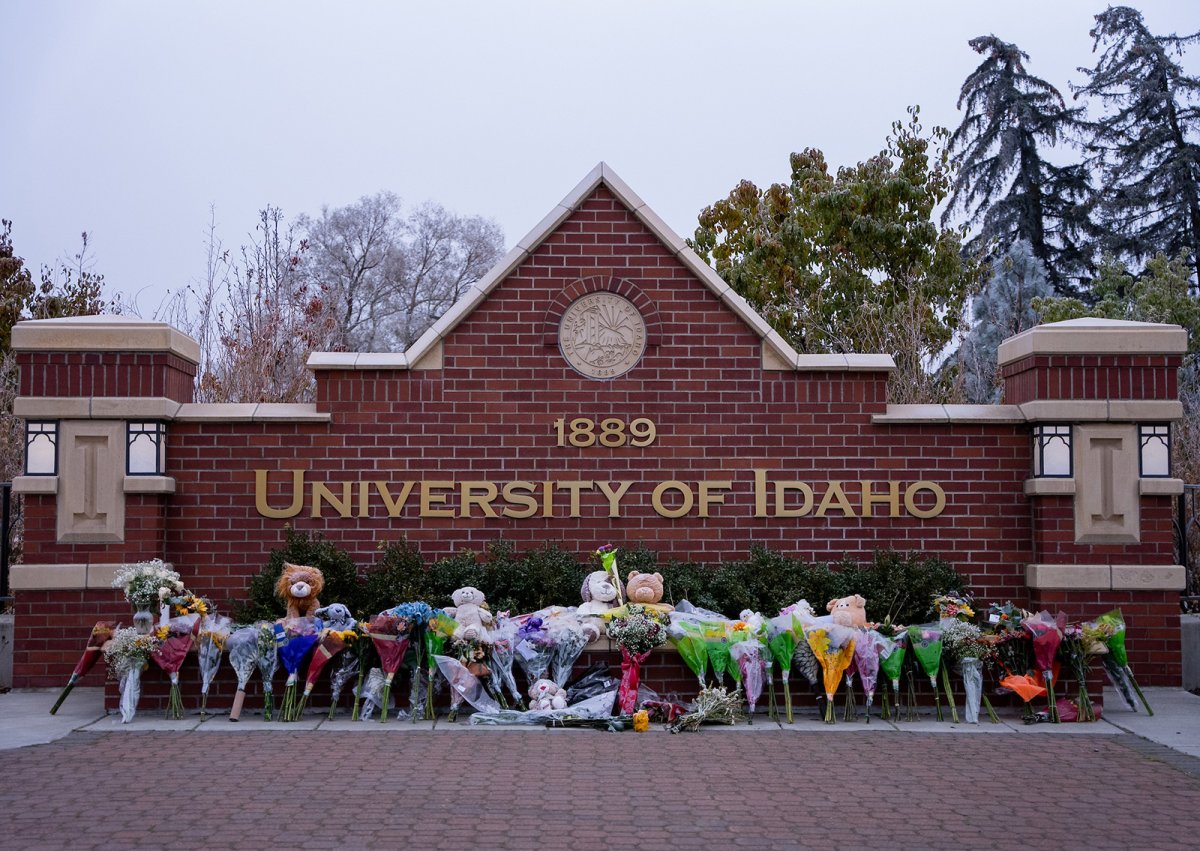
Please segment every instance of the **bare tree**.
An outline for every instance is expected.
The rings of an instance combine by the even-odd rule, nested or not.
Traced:
[[[409,346],[498,260],[503,250],[503,233],[494,221],[476,216],[460,216],[435,203],[426,201],[404,217],[398,196],[383,192],[338,209],[323,208],[319,219],[303,217],[297,222],[304,232],[310,249],[305,262],[311,285],[326,293],[337,347],[364,351],[403,350]]]

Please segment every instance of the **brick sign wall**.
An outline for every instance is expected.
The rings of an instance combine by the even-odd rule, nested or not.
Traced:
[[[1006,404],[993,406],[900,406],[887,404],[888,356],[797,356],[605,166],[601,166],[412,349],[402,355],[315,354],[316,402],[311,405],[197,405],[189,402],[196,345],[162,324],[98,319],[21,323],[13,336],[23,370],[18,412],[32,421],[58,423],[58,475],[19,478],[26,505],[25,563],[13,572],[18,594],[16,677],[19,685],[57,685],[75,661],[80,637],[99,616],[129,616],[107,583],[119,563],[161,556],[175,564],[189,585],[218,598],[240,598],[285,526],[319,531],[369,565],[380,541],[407,536],[430,558],[485,546],[502,536],[524,549],[550,541],[585,555],[598,543],[645,544],[665,558],[712,562],[744,556],[755,543],[813,560],[865,559],[877,548],[917,550],[944,557],[969,577],[976,597],[1059,607],[1086,617],[1120,604],[1130,621],[1139,675],[1154,683],[1179,679],[1177,597],[1183,570],[1174,565],[1170,519],[1175,480],[1164,477],[1117,482],[1115,506],[1079,514],[1088,475],[1113,477],[1081,455],[1070,477],[1033,477],[1033,428],[1042,423],[1071,424],[1075,454],[1091,439],[1107,464],[1136,461],[1138,424],[1178,418],[1174,376],[1181,352],[1178,328],[1107,323],[1047,325],[1005,343]],[[143,420],[167,423],[166,463],[161,476],[125,476],[124,444],[87,431]],[[1125,519],[1091,530],[1089,517]]]

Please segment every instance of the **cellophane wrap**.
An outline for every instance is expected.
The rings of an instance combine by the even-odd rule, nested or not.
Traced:
[[[258,663],[258,628],[254,626],[246,626],[231,632],[226,644],[229,660],[237,678],[237,694],[234,701],[234,707],[231,711],[230,718],[235,721],[239,719],[241,707],[246,687]]]
[[[265,721],[272,721],[274,714],[273,679],[278,668],[278,650],[274,628],[274,624],[270,622],[260,622],[257,626],[258,633],[257,650],[257,664],[263,684],[264,699],[263,714]]]
[[[221,660],[231,634],[232,620],[225,616],[209,614],[201,618],[197,654],[197,661],[201,676],[201,711],[206,711],[208,694],[212,682],[219,668]]]
[[[554,644],[554,653],[551,664],[551,678],[559,687],[564,687],[569,679],[575,664],[588,643],[583,631],[583,625],[577,615],[570,611],[550,619],[549,628]]]
[[[499,615],[491,631],[491,643],[489,647],[489,666],[498,694],[502,689],[507,688],[516,705],[522,703],[522,695],[513,675],[518,629],[518,624],[510,618]]]
[[[763,647],[759,641],[752,639],[731,644],[730,649],[730,657],[740,670],[742,685],[751,717],[755,711],[757,703],[762,692],[766,675],[766,662],[764,658]]]
[[[439,671],[449,684],[452,697],[452,705],[457,706],[465,699],[476,710],[486,712],[500,712],[500,705],[489,696],[480,680],[455,658],[439,655],[434,657]]]
[[[515,660],[525,672],[530,686],[539,679],[546,679],[554,654],[553,640],[540,617],[532,616],[519,626],[515,648]]]
[[[965,694],[964,719],[968,724],[978,724],[982,693],[982,659],[969,657],[963,657],[959,662]]]

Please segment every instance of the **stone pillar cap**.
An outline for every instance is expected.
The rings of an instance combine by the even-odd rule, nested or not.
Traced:
[[[998,351],[998,364],[1002,366],[1031,355],[1046,354],[1155,354],[1182,355],[1188,350],[1187,332],[1180,326],[1174,325],[1096,318],[1081,318],[1036,326],[1002,342]]]
[[[12,349],[18,351],[137,351],[170,352],[196,365],[200,360],[200,349],[198,343],[167,323],[131,317],[107,315],[94,315],[77,317],[37,320],[27,320],[17,323],[12,330]]]

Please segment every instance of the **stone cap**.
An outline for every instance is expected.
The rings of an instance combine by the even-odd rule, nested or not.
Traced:
[[[1081,318],[1036,326],[1002,342],[998,351],[998,365],[1002,366],[1031,355],[1046,354],[1154,354],[1183,355],[1187,350],[1187,332],[1180,326],[1174,325],[1096,318]]]
[[[197,342],[167,323],[131,317],[106,315],[88,316],[24,321],[17,323],[12,330],[12,349],[16,351],[113,351],[128,352],[168,352],[197,365],[200,358],[200,348]]]

